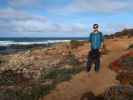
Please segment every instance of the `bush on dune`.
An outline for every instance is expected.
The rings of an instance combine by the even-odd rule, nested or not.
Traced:
[[[78,67],[80,63],[74,54],[71,53],[73,52],[69,52],[69,54],[66,58],[64,63],[74,66],[78,65]]]
[[[6,70],[0,73],[0,100],[39,100],[39,98],[43,96],[48,94],[53,87],[51,84],[45,84],[42,82],[38,80],[39,81],[35,81],[31,79],[31,80],[24,77],[23,74],[24,73],[17,73],[16,71],[10,70]]]
[[[128,56],[130,57],[127,57],[122,60],[121,61],[121,65],[123,66],[128,66],[129,69],[130,67],[132,71],[133,67],[132,69],[133,63],[133,56]],[[126,68],[127,67],[125,67],[125,68]]]
[[[55,68],[51,67],[43,70],[40,70],[41,72],[40,78],[36,80],[32,78],[29,78],[25,77],[26,75],[23,71],[21,72],[17,70],[5,70],[1,72],[0,73],[0,100],[40,100],[38,99],[46,95],[52,90],[56,87],[56,85],[60,83],[61,82],[70,80],[72,77],[74,75],[78,73],[83,70],[83,67],[80,66],[80,64],[74,54],[71,53],[67,56],[65,56],[61,64],[63,66],[67,65],[71,67],[69,68]],[[76,41],[73,41],[72,44],[74,47],[77,46],[81,45],[80,42]],[[1,60],[0,62],[1,64]]]
[[[75,48],[76,48],[82,45],[81,41],[73,40],[71,40],[70,43],[72,49]]]
[[[40,79],[36,80],[32,79],[28,79],[23,76],[24,73],[18,73],[15,71],[11,70],[7,70],[0,73],[0,100],[40,100],[38,99],[46,95],[52,90],[56,87],[56,85],[60,83],[61,82],[65,81],[70,80],[73,75],[80,72],[83,68],[79,66],[78,67],[64,68],[51,68],[47,70],[42,70],[41,74]]]
[[[0,85],[17,85],[17,84],[27,80],[29,80],[25,77],[24,77],[22,73],[16,73],[15,71],[11,70],[6,70],[0,73]]]
[[[118,73],[117,78],[117,80],[119,80],[121,84],[127,84],[125,85],[129,84],[127,85],[133,85],[133,80],[132,82],[133,78],[133,52],[128,52],[127,54],[123,55],[118,59],[113,62],[112,61],[111,68],[112,69]]]
[[[45,80],[44,81],[49,79],[50,80],[54,80],[55,85],[56,84],[59,83],[63,81],[70,80],[73,75],[80,72],[80,71],[84,69],[81,67],[74,67],[72,68],[62,68],[58,69],[60,68],[55,68],[47,70],[45,70],[43,71],[41,76],[41,80]]]
[[[133,44],[130,44],[128,47],[128,49],[133,49]]]
[[[43,96],[48,94],[52,88],[50,85],[45,85],[45,86],[42,84],[33,84],[35,85],[23,86],[15,86],[13,87],[12,85],[12,88],[10,87],[1,88],[0,95],[0,100],[39,100],[39,98],[41,98]]]
[[[129,52],[123,55],[119,58],[117,60],[113,61],[111,65],[111,69],[112,69],[117,72],[117,76],[116,79],[120,81],[120,84],[117,86],[109,88],[110,89],[106,91],[105,94],[105,100],[133,100],[133,52],[131,51],[129,51]]]
[[[130,71],[128,72],[132,71],[133,67],[132,68],[133,62],[133,52],[131,51],[129,52],[128,53],[123,55],[117,59],[113,61],[110,65],[110,68],[115,71],[117,72],[122,71]]]
[[[117,85],[115,86],[113,86],[106,89],[103,93],[98,95],[94,95],[94,93],[90,92],[84,93],[83,96],[81,96],[80,100],[133,100],[133,87],[131,86]]]
[[[121,84],[126,85],[132,85],[133,87],[133,73],[129,72],[123,73],[125,72],[122,72],[118,74],[116,78],[118,79],[116,80],[119,80]]]
[[[52,68],[51,70],[51,68],[47,70],[46,69],[42,70],[40,78],[40,80],[44,82],[48,80],[51,81],[52,81],[51,87],[53,88],[48,89],[48,92],[46,93],[48,93],[53,89],[57,86],[56,85],[64,81],[67,81],[71,79],[73,75],[74,75],[82,71],[83,69],[83,67],[77,66],[79,67],[65,68]]]
[[[132,100],[133,98],[133,87],[129,86],[119,85],[117,86],[113,86],[106,90],[104,94],[104,100]]]

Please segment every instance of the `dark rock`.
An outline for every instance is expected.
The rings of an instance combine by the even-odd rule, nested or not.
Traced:
[[[105,91],[104,95],[104,99],[107,100],[133,100],[133,87],[131,86],[117,85],[119,86],[115,86],[111,87]]]

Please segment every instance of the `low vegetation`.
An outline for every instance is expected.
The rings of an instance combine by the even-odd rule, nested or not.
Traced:
[[[69,65],[76,66],[76,65],[80,65],[80,63],[74,54],[71,53],[73,52],[69,52],[69,53],[66,58],[64,62],[65,63]]]
[[[76,48],[82,45],[81,41],[73,40],[71,40],[70,43],[72,49],[75,48]]]
[[[81,67],[73,67],[71,68],[56,68],[47,70],[43,70],[41,77],[41,80],[45,81],[46,80],[53,80],[55,84],[58,83],[62,82],[63,81],[70,80],[73,75],[80,72],[80,71],[84,69]]]
[[[130,44],[128,47],[128,49],[133,49],[133,44]]]
[[[124,72],[126,73],[122,72],[118,74],[116,78],[118,79],[116,80],[119,80],[121,84],[128,85],[132,85],[133,87],[133,73],[129,72]]]
[[[5,56],[6,59],[1,59],[0,62],[0,100],[38,100],[42,97],[46,95],[52,91],[60,82],[68,81],[69,80],[76,74],[83,70],[83,67],[81,67],[81,63],[79,63],[78,59],[75,54],[72,53],[74,52],[66,52],[64,48],[62,49],[48,49],[49,52],[46,54],[45,52],[47,51],[41,51],[40,53],[40,49],[32,51],[21,52],[10,56]],[[73,41],[70,43],[74,46],[78,46],[81,45],[79,41]],[[56,57],[58,57],[58,59],[56,62]],[[33,76],[37,76],[38,77],[33,77]]]
[[[113,62],[112,61],[111,68],[111,69],[117,72],[117,76],[116,79],[120,81],[120,84],[117,86],[109,88],[105,93],[105,100],[133,100],[133,53],[132,51],[130,52],[126,53],[128,54],[123,55],[119,58]]]
[[[23,73],[18,73],[15,71],[11,70],[7,70],[0,73],[0,100],[38,100],[40,97],[49,93],[49,90],[53,87],[49,84],[45,84],[44,86],[43,82],[35,81],[31,79],[26,79],[28,78],[24,77]]]
[[[23,74],[24,73],[18,73],[15,71],[11,70],[7,70],[0,73],[0,90],[1,88],[0,95],[0,100],[38,100],[43,96],[47,95],[50,91],[54,89],[58,83],[65,81],[70,80],[74,74],[79,73],[83,68],[79,66],[78,67],[64,68],[53,68],[42,70],[40,77],[38,80],[29,79],[24,77]]]
[[[106,90],[104,94],[104,100],[133,100],[133,87],[129,86],[119,85],[115,86],[113,86]]]
[[[49,85],[45,85],[45,86],[42,84],[35,84],[33,85],[19,86],[14,86],[6,87],[2,88],[1,86],[0,96],[0,100],[39,100],[39,98],[40,98],[44,95],[48,94],[50,89],[53,88]]]

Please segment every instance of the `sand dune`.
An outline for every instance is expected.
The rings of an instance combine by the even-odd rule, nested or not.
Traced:
[[[90,91],[97,95],[103,93],[105,89],[111,86],[115,85],[119,83],[115,78],[116,78],[116,73],[109,69],[108,67],[111,62],[120,56],[127,51],[128,46],[133,43],[133,38],[114,38],[116,39],[112,39],[106,40],[105,44],[110,52],[106,55],[103,55],[102,58],[102,62],[101,69],[99,73],[96,73],[92,70],[88,75],[88,73],[84,71],[74,76],[73,77],[70,81],[64,82],[58,85],[55,90],[51,91],[51,93],[43,98],[43,100],[80,100],[81,96]],[[80,53],[84,53],[82,49]],[[85,52],[86,54],[86,49]]]

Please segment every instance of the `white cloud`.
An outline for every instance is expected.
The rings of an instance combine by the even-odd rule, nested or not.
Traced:
[[[77,26],[76,24],[74,25],[64,25],[59,23],[57,24],[49,22],[50,21],[45,22],[34,20],[29,20],[27,21],[14,21],[11,23],[15,26],[14,27],[17,32],[42,32],[47,33],[51,32],[56,33],[56,32],[63,33],[76,33],[85,32],[84,27]]]
[[[70,13],[76,13],[89,12],[87,13],[91,12],[95,12],[106,13],[111,13],[123,11],[128,11],[133,10],[132,6],[133,2],[132,0],[125,0],[127,1],[121,0],[73,0],[73,2],[68,5],[66,5],[62,8],[58,9],[49,9],[50,12],[57,12],[65,14]]]
[[[64,23],[60,22],[59,23],[53,22],[51,22],[48,18],[44,16],[34,15],[30,15],[27,13],[19,10],[19,11],[15,9],[11,8],[7,8],[9,9],[4,9],[0,10],[0,31],[5,32],[13,32],[11,31],[16,32],[42,32],[47,33],[52,32],[69,33],[76,33],[85,32],[83,25],[76,23],[72,25],[68,25]]]
[[[107,12],[114,11],[118,11],[122,10],[127,9],[131,6],[130,1],[129,3],[121,0],[122,1],[116,0],[81,0],[83,1],[79,0],[74,0],[73,4],[69,5],[68,8],[69,9],[71,9],[75,11],[94,11]]]
[[[19,8],[30,7],[34,8],[35,7],[39,7],[41,4],[41,0],[8,0],[8,5],[11,7],[18,9]]]
[[[97,12],[113,12],[126,11],[133,10],[132,6],[133,2],[132,0],[71,0],[71,2],[65,5],[58,5],[58,8],[57,5],[49,4],[48,7],[45,3],[45,1],[41,0],[8,0],[8,4],[10,7],[17,8],[15,9],[21,8],[25,9],[26,8],[39,9],[43,11],[45,9],[46,9],[50,12],[59,13],[66,13],[64,14],[73,13],[88,12],[92,11]],[[50,1],[53,2],[52,0]]]
[[[57,22],[52,21],[48,18],[46,16],[34,15],[27,13],[26,9],[29,7],[34,8],[31,10],[38,9],[40,10],[38,11],[44,11],[44,8],[46,8],[48,12],[50,12],[54,14],[62,13],[63,14],[69,14],[86,12],[87,13],[91,12],[91,11],[103,13],[108,12],[116,12],[133,10],[132,5],[133,1],[129,0],[126,1],[122,0],[72,0],[72,2],[66,5],[64,5],[64,7],[57,5],[60,7],[54,7],[54,4],[52,8],[49,4],[49,6],[44,6],[46,5],[42,3],[41,0],[8,0],[8,7],[4,9],[0,9],[0,32],[19,32],[17,33],[25,32],[26,34],[34,32],[38,32],[47,33],[51,32],[56,33],[87,33],[88,29],[87,31],[85,24],[81,24],[80,21],[73,23],[70,22],[71,24],[60,22],[57,23]],[[111,29],[108,31],[113,31],[115,28],[116,30],[116,26],[110,26],[110,28],[105,28],[107,29]]]

